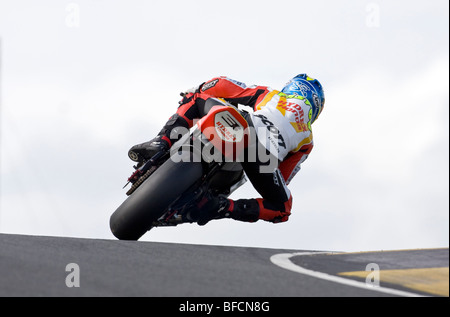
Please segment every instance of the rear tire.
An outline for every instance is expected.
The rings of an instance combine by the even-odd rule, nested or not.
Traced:
[[[137,240],[143,236],[151,227],[152,222],[158,219],[166,210],[169,205],[173,202],[199,179],[203,174],[202,164],[198,162],[174,162],[169,159],[148,178],[141,186],[122,203],[112,215],[110,219],[110,228],[115,237],[121,240]]]

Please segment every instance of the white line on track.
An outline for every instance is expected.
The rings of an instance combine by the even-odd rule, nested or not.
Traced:
[[[364,282],[360,282],[355,280],[345,278],[316,271],[306,269],[293,263],[290,259],[291,257],[300,256],[312,255],[327,254],[334,254],[327,252],[302,252],[298,253],[285,253],[272,255],[270,259],[272,263],[282,268],[295,272],[306,275],[325,280],[335,282],[341,284],[378,292],[405,297],[423,297],[423,295],[413,293],[389,288],[385,287],[368,285]]]

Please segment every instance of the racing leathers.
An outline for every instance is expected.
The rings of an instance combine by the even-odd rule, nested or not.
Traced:
[[[248,87],[243,83],[224,77],[216,77],[204,83],[185,94],[176,113],[169,120],[156,138],[149,142],[135,146],[131,149],[133,153],[139,153],[143,156],[151,156],[155,151],[170,147],[179,137],[177,133],[172,133],[177,127],[192,128],[195,119],[199,119],[208,113],[208,105],[212,99],[221,98],[234,105],[240,104],[251,107],[253,111],[245,117],[256,133],[257,140],[250,145],[248,149],[256,149],[255,153],[260,153],[261,147],[267,153],[276,159],[276,164],[271,167],[257,155],[254,160],[246,160],[241,163],[247,176],[262,198],[233,200],[220,197],[208,197],[209,202],[203,203],[199,210],[199,217],[198,222],[201,226],[210,220],[228,217],[236,220],[254,222],[260,219],[274,223],[287,221],[291,213],[292,203],[292,196],[287,186],[294,176],[300,169],[300,164],[307,158],[313,147],[313,143],[311,127],[311,106],[303,97],[292,95],[287,95],[265,86],[252,86]]]

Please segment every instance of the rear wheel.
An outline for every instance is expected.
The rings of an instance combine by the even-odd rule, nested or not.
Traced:
[[[157,220],[166,211],[167,207],[196,182],[202,175],[203,170],[201,162],[178,162],[176,163],[169,159],[156,171],[122,203],[112,215],[110,219],[110,228],[115,237],[121,240],[137,240],[149,230],[153,221]]]

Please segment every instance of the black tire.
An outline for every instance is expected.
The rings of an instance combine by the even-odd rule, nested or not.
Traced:
[[[201,177],[203,172],[201,163],[197,162],[180,162],[176,163],[169,159],[124,201],[111,216],[110,221],[110,228],[115,237],[121,240],[137,240],[143,236],[151,227],[151,223],[159,218],[165,211],[169,205],[188,189]]]

